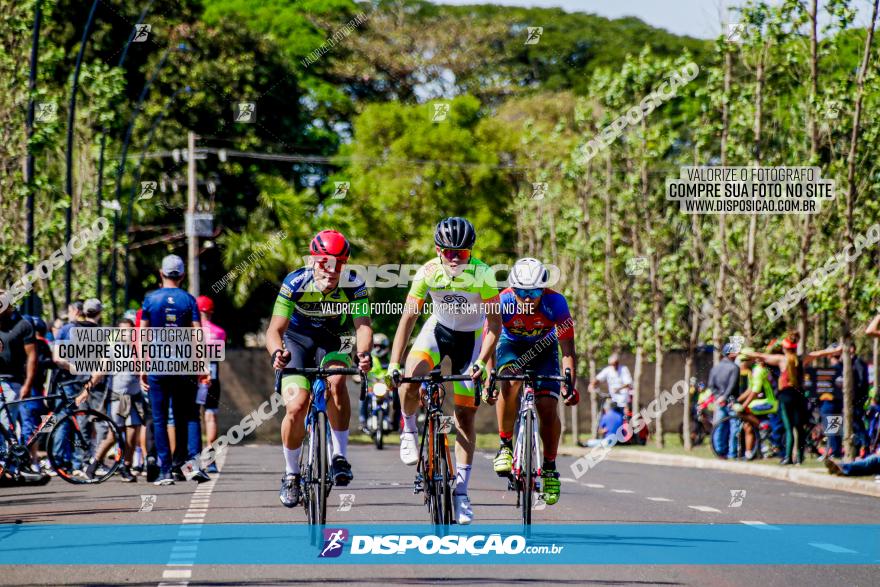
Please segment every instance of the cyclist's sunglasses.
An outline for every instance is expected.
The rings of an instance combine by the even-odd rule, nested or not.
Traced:
[[[441,249],[441,253],[443,257],[450,261],[451,261],[457,258],[462,261],[469,261],[472,252],[468,249]]]
[[[534,288],[528,289],[514,288],[514,292],[516,296],[522,299],[536,299],[540,297],[543,293],[543,288]]]
[[[315,264],[325,271],[335,272],[341,270],[346,261],[345,259],[328,256],[320,256],[314,255],[312,258]]]

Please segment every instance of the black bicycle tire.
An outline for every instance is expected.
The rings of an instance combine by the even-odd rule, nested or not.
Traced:
[[[11,457],[11,451],[13,444],[10,439],[8,431],[0,425],[0,477],[4,476],[8,468],[8,461]]]
[[[444,522],[441,481],[438,480],[438,476],[442,478],[442,472],[439,476],[437,472],[441,472],[439,455],[441,435],[437,431],[437,419],[432,417],[430,430],[431,432],[431,464],[429,473],[428,484],[430,487],[430,503],[429,507],[430,511],[432,524],[437,525],[443,525]]]
[[[327,500],[329,489],[329,465],[327,441],[328,429],[327,418],[325,412],[318,412],[316,417],[317,425],[318,453],[319,457],[317,465],[319,477],[317,485],[317,500],[316,500],[318,523],[322,525],[326,523]]]
[[[384,418],[385,416],[384,411],[381,407],[377,413],[377,425],[374,439],[377,450],[382,450],[384,446]]]
[[[100,484],[114,475],[121,465],[124,448],[123,438],[116,424],[104,413],[89,409],[78,409],[70,413],[65,414],[56,421],[47,439],[47,456],[52,467],[61,479],[75,485],[88,484]],[[61,424],[66,420],[74,419],[77,415],[91,416],[105,423],[114,436],[117,452],[117,458],[110,468],[102,476],[91,479],[79,479],[63,470],[59,465],[61,464],[54,453],[54,437],[61,429]],[[78,432],[77,426],[72,427]]]
[[[440,463],[440,476],[441,498],[440,503],[442,511],[443,524],[450,525],[453,521],[453,501],[452,490],[453,480],[448,450],[448,435],[440,434],[440,444],[442,448]]]
[[[526,412],[524,419],[523,444],[524,461],[522,465],[522,481],[520,487],[522,494],[521,504],[522,508],[522,518],[523,524],[527,526],[531,525],[532,519],[532,509],[534,497],[535,472],[533,460],[535,447],[533,446],[534,440],[533,435],[534,425],[532,412]]]
[[[312,496],[313,492],[311,470],[311,462],[314,462],[312,451],[313,447],[312,436],[312,431],[314,424],[312,423],[307,428],[302,448],[300,459],[300,484],[301,493],[300,497],[301,503],[305,511],[308,525],[315,525],[315,517]]]

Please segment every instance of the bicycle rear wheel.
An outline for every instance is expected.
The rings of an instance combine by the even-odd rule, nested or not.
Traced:
[[[12,443],[6,429],[0,427],[0,478],[2,478],[7,472],[13,462],[13,456]]]
[[[81,409],[65,415],[58,420],[48,438],[48,457],[52,466],[61,478],[70,483],[75,484],[101,483],[113,476],[122,463],[124,442],[121,434],[114,422],[103,413],[88,409]],[[75,475],[73,463],[78,460],[84,467],[99,456],[98,452],[102,453],[95,469],[94,477],[90,479],[83,475]]]
[[[523,440],[521,444],[523,452],[523,459],[521,469],[521,477],[520,490],[522,494],[520,499],[521,507],[521,517],[524,525],[531,525],[535,483],[534,454],[535,449],[533,440],[534,428],[533,412],[527,411],[523,419],[523,424],[520,428]]]

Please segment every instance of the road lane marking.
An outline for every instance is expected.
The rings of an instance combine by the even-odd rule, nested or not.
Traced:
[[[178,579],[187,579],[191,577],[192,571],[185,569],[171,569],[163,571],[163,578]]]
[[[626,494],[631,494],[636,493],[632,490],[624,489],[611,489],[611,491],[615,493]]]
[[[722,512],[718,509],[707,506],[697,505],[698,506],[690,505],[688,507],[695,510],[703,512],[712,513],[720,513]]]
[[[763,530],[768,530],[779,531],[780,529],[779,527],[767,524],[767,523],[760,521],[741,520],[740,523]]]
[[[560,481],[567,482],[572,482],[572,483],[576,482],[576,480],[572,478],[565,477],[561,477],[560,480]]]
[[[808,543],[810,546],[830,552],[838,554],[857,554],[857,551],[852,550],[841,546],[829,543]]]
[[[672,502],[673,500],[668,498],[660,497],[647,497],[648,500],[658,502]]]
[[[581,485],[591,488],[596,488],[600,489],[605,487],[605,486],[601,484],[591,483],[581,483]]]

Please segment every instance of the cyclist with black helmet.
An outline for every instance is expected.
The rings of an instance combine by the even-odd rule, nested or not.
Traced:
[[[572,381],[576,381],[576,361],[573,322],[565,296],[547,287],[550,280],[549,272],[542,262],[533,258],[522,258],[515,263],[508,277],[509,287],[503,290],[500,297],[503,326],[497,349],[498,372],[516,374],[526,367],[539,375],[559,376],[560,372],[559,348],[562,352],[562,367],[571,371]],[[561,429],[558,407],[560,384],[554,381],[539,381],[535,394],[535,403],[540,421],[539,430],[543,447],[543,461],[541,469],[543,484],[542,496],[546,504],[553,505],[558,501],[560,494],[559,474],[556,468],[556,459]],[[522,386],[519,381],[502,381],[496,411],[499,425],[500,447],[494,461],[494,470],[500,476],[507,476],[511,471],[513,459],[513,429],[517,414],[517,397]],[[576,405],[579,400],[577,389],[563,398],[565,405]],[[493,404],[496,398],[490,398],[489,402]]]
[[[372,330],[366,284],[355,273],[342,271],[350,253],[350,245],[342,234],[334,230],[325,230],[318,233],[311,242],[309,264],[287,275],[279,291],[266,335],[266,348],[272,356],[274,368],[351,367],[351,353],[356,347],[360,371],[369,372],[371,365]],[[312,385],[304,375],[283,376],[281,387],[286,407],[281,433],[285,465],[279,497],[285,507],[295,507],[300,501],[300,459]],[[332,448],[331,473],[337,486],[347,486],[353,478],[351,467],[346,459],[351,408],[344,375],[328,377],[327,411],[330,425]]]
[[[498,304],[499,299],[493,272],[488,265],[470,255],[476,239],[474,226],[462,217],[450,217],[440,221],[436,227],[434,240],[437,257],[429,261],[419,269],[407,297],[407,303],[393,341],[388,370],[389,378],[397,371],[408,377],[426,375],[446,357],[450,357],[452,373],[472,374],[474,381],[485,376],[487,362],[493,353],[501,326]],[[456,426],[456,484],[453,496],[456,521],[460,524],[471,524],[473,514],[467,492],[475,444],[474,415],[474,386],[472,382],[453,382]],[[417,427],[416,418],[419,402],[418,384],[401,384],[401,398],[404,429],[401,435],[400,458],[406,465],[415,465],[418,460]],[[429,294],[433,303],[431,315],[416,338],[402,370],[400,363],[418,317]],[[489,325],[484,334],[484,322]]]

